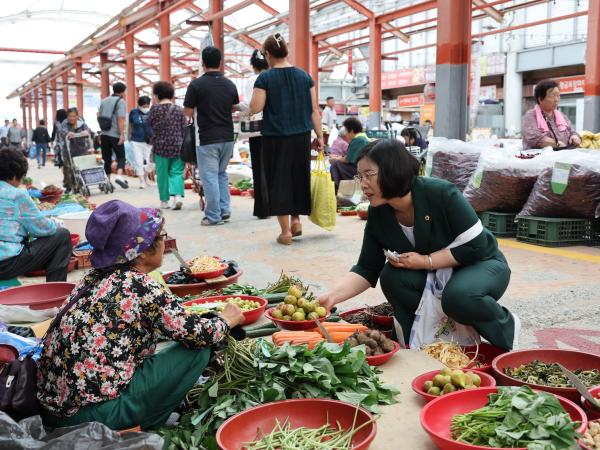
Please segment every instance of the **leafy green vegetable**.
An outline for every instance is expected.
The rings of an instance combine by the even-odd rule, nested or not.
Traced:
[[[479,409],[466,414],[453,416],[451,427],[452,437],[456,440],[474,445],[504,448],[526,447],[530,450],[553,450],[568,449],[574,445],[578,436],[575,430],[577,423],[573,422],[556,397],[548,393],[542,392],[535,392],[527,386],[519,387],[498,387],[498,393],[490,394],[487,405]]]
[[[253,189],[253,183],[252,179],[248,178],[245,178],[234,184],[235,187],[241,190],[244,190]]]
[[[573,388],[574,386],[556,363],[548,364],[537,360],[531,362],[515,368],[505,368],[504,371],[507,375],[525,382],[529,384],[558,387],[566,387]],[[600,373],[599,369],[585,370],[578,369],[573,371],[579,378],[585,386],[589,388],[600,384]]]
[[[348,345],[321,343],[311,350],[304,346],[292,346],[287,344],[279,348],[262,339],[237,342],[231,338],[223,356],[223,369],[214,374],[209,383],[193,388],[188,395],[188,401],[194,409],[176,429],[158,431],[172,444],[172,437],[188,439],[186,431],[197,432],[199,428],[205,436],[211,436],[226,419],[242,411],[263,403],[292,398],[334,398],[361,405],[372,412],[378,412],[378,404],[391,404],[396,402],[397,389],[379,381],[378,372],[367,364],[364,345],[352,348]],[[164,447],[169,450],[188,449],[191,442],[178,441],[175,447]]]

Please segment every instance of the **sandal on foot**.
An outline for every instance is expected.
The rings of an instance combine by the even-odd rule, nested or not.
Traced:
[[[286,245],[291,245],[292,243],[292,237],[290,236],[279,235],[277,239],[277,241],[279,244]]]
[[[292,236],[293,237],[297,237],[302,235],[302,224],[300,223],[296,223],[291,226]]]

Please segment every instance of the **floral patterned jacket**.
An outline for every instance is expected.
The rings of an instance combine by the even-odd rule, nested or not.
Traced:
[[[114,399],[127,387],[134,373],[144,360],[154,353],[159,337],[164,337],[181,343],[188,348],[200,348],[212,345],[224,339],[229,331],[227,323],[221,318],[204,318],[198,315],[186,313],[176,297],[166,292],[162,285],[147,275],[136,271],[119,269],[100,281],[63,316],[59,326],[48,335],[38,366],[38,397],[43,407],[53,414],[62,417],[74,415],[82,406]],[[75,295],[87,284],[97,279],[98,273],[91,270],[70,295]]]

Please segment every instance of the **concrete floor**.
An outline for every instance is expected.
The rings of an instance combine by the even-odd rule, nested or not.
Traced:
[[[198,196],[191,191],[187,191],[182,211],[165,210],[166,226],[170,235],[176,238],[179,250],[184,257],[209,254],[237,260],[245,272],[240,283],[248,283],[261,287],[277,279],[281,271],[298,276],[314,287],[314,292],[318,293],[335,285],[337,279],[355,263],[360,250],[364,222],[355,217],[338,217],[338,223],[334,231],[328,233],[304,219],[304,235],[288,248],[274,242],[279,230],[275,219],[258,220],[252,216],[253,199],[233,196],[231,222],[223,226],[201,228],[202,213],[199,209]],[[508,259],[512,272],[511,284],[500,302],[521,317],[523,325],[520,347],[536,347],[575,348],[600,353],[600,248],[574,247],[563,249],[551,249],[523,244],[513,239],[500,239],[500,247]],[[114,195],[104,195],[94,188],[90,201],[99,204],[114,198],[129,202],[137,206],[159,207],[156,185],[140,191],[138,179],[129,178],[130,189],[124,190],[116,186]],[[55,167],[49,166],[39,170],[31,163],[30,175],[38,186],[40,181],[61,185],[62,175]],[[341,305],[342,310],[366,304],[377,304],[385,300],[378,287]],[[172,270],[179,266],[173,255],[165,255],[163,271]],[[72,279],[81,278],[81,270],[69,274]]]

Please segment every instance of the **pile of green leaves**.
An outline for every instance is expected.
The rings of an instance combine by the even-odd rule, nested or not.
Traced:
[[[574,386],[563,372],[558,364],[554,363],[548,364],[538,360],[533,361],[515,368],[504,368],[505,374],[530,384],[534,384],[546,386],[574,388]],[[585,370],[578,369],[573,371],[579,378],[586,387],[590,388],[600,384],[600,373],[599,369]]]
[[[253,183],[252,179],[248,178],[246,178],[241,180],[234,184],[235,187],[241,190],[246,190],[253,189]]]
[[[360,346],[352,348],[348,345],[321,343],[311,350],[304,346],[292,346],[287,344],[279,348],[262,339],[245,340],[240,342],[230,339],[229,344],[223,355],[223,370],[215,374],[208,383],[192,389],[188,395],[188,401],[195,410],[183,418],[179,428],[159,431],[165,439],[165,449],[211,448],[213,442],[211,438],[219,427],[227,418],[257,405],[279,400],[294,398],[333,398],[362,406],[372,412],[378,412],[379,404],[393,404],[399,391],[393,387],[385,385],[379,380],[378,372],[367,364],[364,347]]]
[[[456,440],[474,445],[501,448],[526,448],[530,450],[557,450],[571,448],[576,442],[577,434],[575,430],[577,423],[573,422],[556,397],[548,393],[542,392],[535,392],[527,386],[519,387],[498,387],[498,393],[489,395],[489,400],[486,406],[466,414],[453,416],[451,427],[452,437]]]

